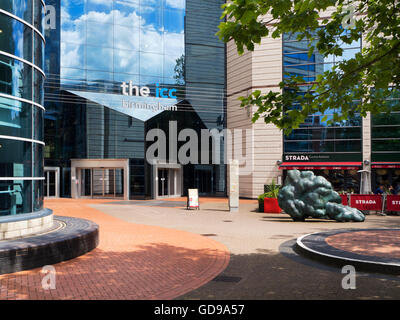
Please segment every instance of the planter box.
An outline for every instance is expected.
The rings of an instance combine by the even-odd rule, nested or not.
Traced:
[[[282,211],[283,210],[279,207],[278,200],[275,198],[265,198],[264,201],[264,213],[281,213]]]

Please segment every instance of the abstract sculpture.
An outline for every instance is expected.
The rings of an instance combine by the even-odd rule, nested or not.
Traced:
[[[290,170],[288,173],[284,186],[280,191],[278,197],[279,206],[296,221],[303,221],[309,217],[324,219],[333,219],[340,222],[345,222],[349,221],[362,222],[366,219],[363,213],[356,209],[342,205],[342,200],[338,193],[334,191],[331,184],[323,177],[319,176],[315,176],[313,172],[309,171]]]

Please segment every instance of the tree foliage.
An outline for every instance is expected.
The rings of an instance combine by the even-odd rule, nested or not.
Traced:
[[[259,108],[254,114],[253,122],[264,116],[265,123],[272,123],[287,132],[299,127],[309,115],[318,112],[334,114],[327,124],[336,124],[357,114],[365,117],[368,113],[389,112],[393,109],[387,101],[400,86],[400,4],[398,0],[361,0],[357,1],[341,0],[232,0],[223,6],[224,12],[222,17],[227,19],[220,24],[219,37],[226,42],[233,40],[236,44],[239,54],[243,54],[245,49],[253,51],[262,38],[269,36],[279,38],[286,34],[295,34],[298,40],[309,40],[308,54],[310,58],[314,52],[326,58],[331,55],[341,57],[343,53],[343,44],[348,45],[363,38],[362,50],[353,58],[342,61],[329,70],[317,76],[313,82],[309,83],[301,76],[288,75],[280,84],[281,92],[271,91],[264,94],[259,89],[247,97],[242,97],[242,106],[255,105]],[[331,11],[329,18],[326,12],[329,7]]]

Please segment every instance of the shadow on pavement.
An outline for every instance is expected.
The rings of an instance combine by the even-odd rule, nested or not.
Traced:
[[[349,299],[400,299],[400,277],[371,274],[357,274],[356,290],[346,290],[342,288],[342,281],[345,274],[341,274],[341,269],[324,265],[302,257],[290,250],[283,253],[278,253],[267,250],[261,249],[259,254],[231,255],[230,266],[219,276],[228,279],[241,279],[237,281],[217,281],[213,280],[200,288],[182,296],[177,299],[211,299],[274,300],[305,300],[310,299],[315,300],[322,299],[326,300]],[[287,242],[290,246],[295,242]]]

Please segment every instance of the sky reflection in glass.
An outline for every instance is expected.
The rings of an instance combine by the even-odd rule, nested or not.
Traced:
[[[79,79],[91,81],[100,80],[118,82],[139,79],[144,79],[141,84],[152,84],[143,81],[148,81],[164,83],[174,83],[176,61],[185,53],[184,36],[185,6],[185,0],[149,0],[141,4],[136,0],[69,0],[61,3],[61,78],[62,84],[69,83],[69,79]],[[87,70],[96,71],[99,79],[94,79],[95,73],[91,72],[90,80]],[[109,74],[113,75],[111,80]]]

